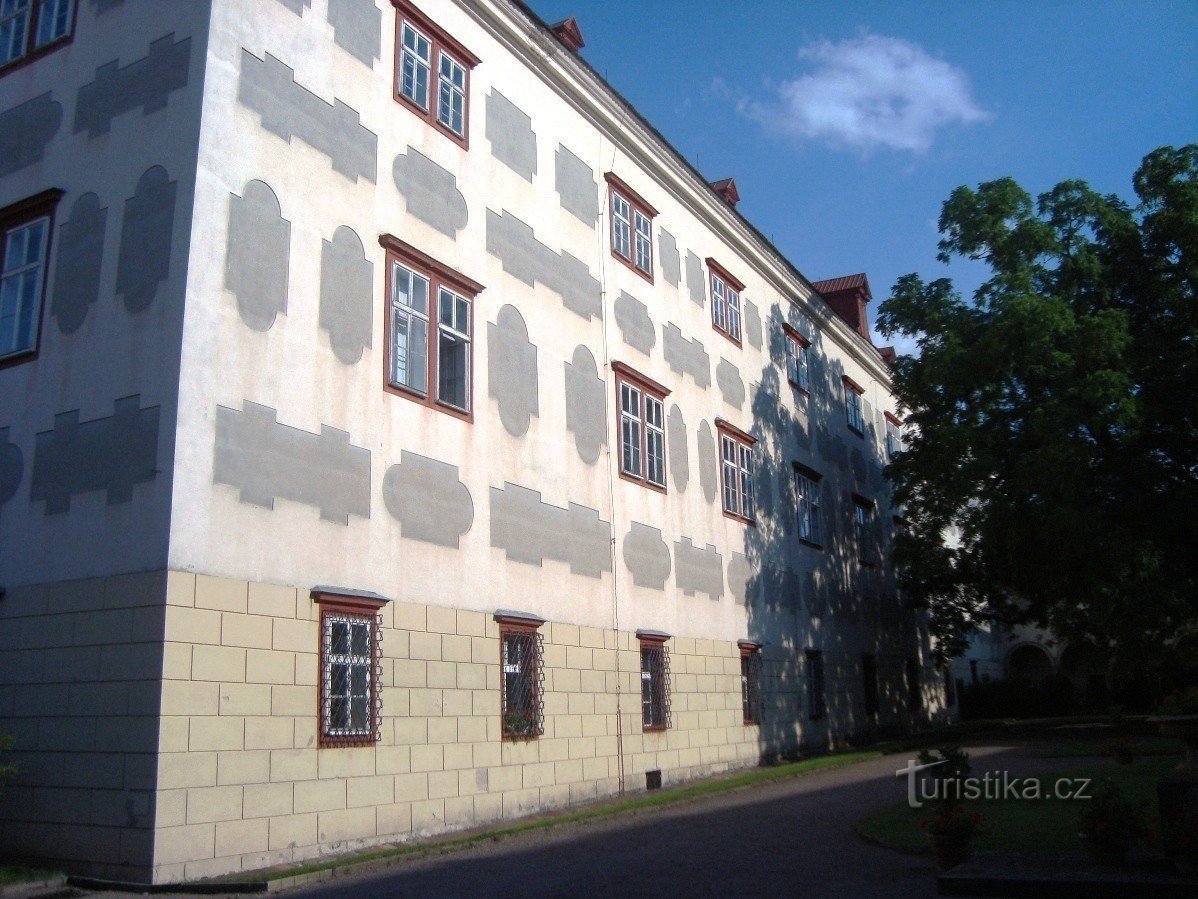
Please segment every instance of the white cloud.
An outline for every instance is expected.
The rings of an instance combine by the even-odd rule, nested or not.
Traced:
[[[932,57],[916,44],[892,37],[866,35],[834,44],[824,39],[801,47],[798,56],[810,65],[810,71],[771,86],[774,96],[766,100],[741,100],[740,111],[768,127],[805,139],[814,139],[864,150],[880,147],[920,153],[930,148],[937,130],[948,124],[981,122],[990,116],[974,99],[965,73],[945,61]]]

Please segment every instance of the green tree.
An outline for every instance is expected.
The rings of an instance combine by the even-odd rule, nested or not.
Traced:
[[[1081,181],[1065,181],[1035,200],[1009,177],[955,190],[942,208],[940,260],[961,256],[987,265],[990,276],[967,301],[946,278],[925,282],[916,273],[900,277],[878,313],[880,331],[913,337],[920,351],[895,362],[895,386],[912,428],[908,448],[887,472],[910,525],[895,551],[907,596],[928,606],[935,634],[949,655],[959,653],[974,623],[986,618],[1047,626],[1063,639],[1127,657],[1150,658],[1198,622],[1198,236],[1198,145],[1160,148],[1147,156],[1133,178],[1138,206],[1096,193]]]

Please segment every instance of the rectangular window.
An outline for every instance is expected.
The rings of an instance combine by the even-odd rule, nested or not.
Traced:
[[[859,561],[864,564],[871,564],[873,557],[873,526],[874,504],[865,498],[854,495],[853,500],[853,515],[854,535]]]
[[[888,458],[892,460],[896,458],[903,450],[903,446],[901,432],[901,424],[897,418],[889,413],[886,413],[886,449]]]
[[[388,234],[380,240],[388,250],[389,307],[388,324],[388,386],[393,392],[469,421],[472,409],[473,300],[483,287]]]
[[[0,211],[0,362],[33,354],[37,351],[47,275],[53,212],[63,192],[54,190],[44,192]]]
[[[0,0],[0,68],[41,55],[69,39],[73,29],[75,10],[75,0]]]
[[[664,638],[640,636],[642,716],[644,731],[664,731],[670,727],[669,693],[669,654]]]
[[[609,185],[611,224],[611,250],[614,257],[652,284],[653,278],[652,222],[658,212],[621,179],[609,171],[604,175]]]
[[[500,633],[502,678],[501,682],[502,726],[502,738],[512,740],[532,739],[544,734],[544,723],[542,689],[542,637],[535,627],[500,625]]]
[[[469,86],[470,73],[480,60],[407,0],[392,0],[397,10],[395,98],[433,126],[463,146],[468,147]]]
[[[324,747],[373,745],[379,741],[381,720],[381,635],[378,611],[386,600],[369,595],[314,592],[311,597],[319,606],[320,641],[319,654],[319,746]]]
[[[622,476],[663,492],[666,488],[665,434],[664,425],[664,400],[670,391],[621,362],[614,362],[612,367],[616,374],[620,444],[620,471]]]
[[[800,541],[818,547],[822,546],[820,483],[823,477],[813,470],[794,462],[794,474],[797,509],[798,532]]]
[[[920,664],[917,658],[908,658],[906,662],[906,678],[908,694],[907,706],[909,711],[918,712],[922,707],[922,693],[920,679]]]
[[[745,286],[723,269],[712,259],[708,257],[707,262],[710,272],[710,284],[712,308],[712,320],[714,328],[739,346],[741,345],[741,302],[740,293]]]
[[[862,410],[862,396],[865,390],[847,377],[843,377],[843,384],[847,424],[851,430],[859,436],[864,434],[864,422]]]
[[[809,649],[806,653],[807,670],[806,675],[807,686],[808,716],[810,720],[818,720],[824,718],[826,713],[824,664],[823,652]]]
[[[861,658],[864,696],[864,710],[867,715],[876,715],[879,710],[879,689],[876,656],[871,654],[863,654]]]
[[[746,523],[752,523],[755,517],[753,476],[754,468],[754,437],[717,418],[716,423],[720,436],[720,464],[724,513]]]
[[[787,375],[789,383],[798,390],[809,393],[810,389],[810,380],[808,350],[811,343],[796,331],[785,328],[785,338],[787,357]]]
[[[761,697],[760,686],[761,654],[759,646],[742,643],[740,647],[741,653],[741,676],[743,719],[745,725],[759,724],[761,720]]]

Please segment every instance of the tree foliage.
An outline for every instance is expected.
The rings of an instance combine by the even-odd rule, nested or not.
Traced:
[[[990,277],[966,300],[946,278],[926,282],[914,273],[899,278],[879,312],[879,330],[913,337],[920,350],[895,362],[895,386],[911,427],[909,447],[888,470],[910,526],[897,543],[896,556],[907,595],[929,606],[934,631],[948,653],[960,652],[972,626],[984,617],[1049,627],[1062,639],[1131,655],[1156,652],[1198,621],[1198,236],[1198,144],[1149,153],[1134,177],[1137,206],[1066,180],[1035,200],[1009,177],[955,190],[942,208],[940,260],[964,257],[987,265]]]

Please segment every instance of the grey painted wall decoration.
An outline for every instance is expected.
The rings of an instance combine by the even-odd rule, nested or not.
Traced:
[[[623,541],[623,554],[625,565],[633,577],[633,583],[639,586],[663,591],[672,569],[669,547],[662,538],[661,530],[633,521],[630,528]]]
[[[455,175],[409,146],[407,152],[396,156],[393,165],[393,177],[397,188],[405,197],[407,212],[449,237],[455,237],[468,223],[468,208],[465,198],[458,188]]]
[[[664,358],[672,370],[680,374],[689,374],[698,386],[705,389],[711,384],[710,357],[697,338],[685,339],[679,327],[671,322],[663,326],[663,344]]]
[[[276,497],[320,508],[321,519],[348,525],[350,514],[370,518],[370,450],[350,444],[350,433],[322,424],[319,434],[280,424],[274,408],[243,400],[243,411],[217,405],[213,483],[239,487],[241,502],[273,510]]]
[[[614,304],[615,319],[625,343],[648,356],[656,342],[656,331],[645,304],[626,292],[621,291]]]
[[[716,380],[725,402],[739,409],[743,407],[745,396],[745,386],[737,366],[722,356],[716,370]]]
[[[47,92],[0,113],[0,178],[41,160],[50,141],[58,131],[62,123],[63,113],[61,104],[52,99],[52,94]]]
[[[658,228],[658,257],[662,268],[663,276],[669,283],[676,287],[680,285],[681,279],[681,265],[679,251],[676,240],[670,232],[663,228]]]
[[[54,292],[50,305],[50,311],[62,333],[73,333],[82,325],[91,307],[98,299],[107,214],[107,208],[101,207],[97,194],[89,192],[82,195],[73,203],[69,218],[60,226],[54,284]]]
[[[557,253],[536,239],[532,227],[506,211],[500,214],[488,209],[486,241],[487,251],[501,259],[504,271],[533,287],[538,281],[560,296],[566,308],[587,320],[593,317],[602,318],[602,289],[599,281],[592,276],[585,263],[565,251]]]
[[[607,444],[606,386],[604,380],[599,377],[597,364],[591,351],[583,345],[578,345],[573,352],[572,361],[564,363],[566,410],[566,429],[574,434],[576,448],[582,460],[588,464],[594,464],[598,460],[601,448]]]
[[[588,226],[594,228],[599,217],[598,200],[598,186],[593,170],[582,160],[559,143],[555,156],[555,186],[562,207]]]
[[[700,306],[704,306],[706,301],[706,287],[702,264],[698,256],[688,250],[686,257],[686,277],[688,292],[691,300]]]
[[[723,561],[721,555],[712,544],[708,544],[703,548],[695,547],[689,537],[683,537],[674,544],[675,567],[676,571],[675,578],[678,587],[684,594],[693,596],[697,593],[704,593],[714,600],[720,599],[724,591]]]
[[[704,419],[699,426],[696,437],[700,483],[707,503],[714,503],[718,497],[717,462],[715,436],[708,422]]]
[[[90,139],[109,132],[113,118],[140,107],[144,116],[165,108],[171,93],[188,85],[191,42],[189,37],[176,42],[174,32],[154,40],[150,45],[147,55],[121,68],[117,59],[96,68],[94,80],[79,89],[74,116],[73,133],[87,132]]]
[[[459,538],[470,530],[474,517],[474,506],[469,490],[460,480],[458,467],[403,450],[400,463],[389,467],[383,480],[383,498],[389,513],[401,524],[401,537],[454,548],[459,548]]]
[[[373,0],[329,0],[327,17],[334,31],[334,42],[372,69],[375,60],[380,59],[381,37],[381,12]]]
[[[372,346],[373,264],[367,257],[361,240],[353,229],[344,225],[337,228],[331,241],[322,241],[319,327],[327,332],[335,355],[343,364],[352,365],[361,359],[364,349]]]
[[[24,465],[24,458],[19,446],[9,441],[10,427],[0,428],[0,507],[15,496],[23,475]]]
[[[122,4],[125,0],[91,0],[91,3],[96,12],[97,16],[102,15],[116,8]]]
[[[668,414],[666,424],[669,464],[675,488],[680,492],[684,492],[689,482],[689,462],[685,421],[679,405],[673,404]]]
[[[803,577],[796,571],[787,566],[764,566],[761,572],[761,586],[759,590],[752,591],[754,600],[777,612],[797,613],[801,605]],[[810,572],[806,578],[811,579]]]
[[[302,15],[305,8],[310,8],[312,0],[278,0],[282,5],[297,15]]]
[[[240,196],[231,193],[224,284],[236,297],[239,314],[246,325],[256,331],[266,331],[272,327],[278,314],[287,312],[291,223],[282,216],[279,201],[271,187],[260,180],[250,180]]]
[[[376,184],[378,136],[361,124],[359,113],[337,98],[331,104],[295,82],[293,70],[268,52],[262,60],[242,48],[238,101],[260,115],[262,128],[289,142],[296,136],[330,159],[333,169],[353,182],[361,178]]]
[[[156,298],[159,285],[169,277],[177,185],[162,166],[155,166],[146,170],[138,181],[134,195],[125,201],[115,286],[129,312],[138,313],[148,308]]]
[[[536,136],[532,129],[531,118],[493,86],[486,99],[486,136],[491,143],[492,155],[530,183],[537,171],[537,157]]]
[[[153,482],[157,474],[160,407],[141,408],[140,394],[115,400],[113,415],[80,423],[79,409],[55,414],[53,430],[36,434],[30,502],[44,501],[46,515],[66,513],[70,508],[72,496],[91,491],[105,491],[107,505],[132,502],[134,484]]]
[[[850,466],[855,480],[860,484],[864,484],[868,475],[864,453],[860,447],[854,445],[849,452],[850,462]]]
[[[731,552],[728,566],[728,584],[729,590],[738,605],[746,605],[750,589],[752,585],[753,572],[746,556],[738,552]]]
[[[503,488],[491,487],[490,540],[492,547],[504,549],[507,559],[539,566],[545,558],[569,564],[571,573],[596,578],[611,570],[610,542],[612,537],[610,523],[602,520],[596,510],[572,502],[564,509],[541,501],[541,493],[506,481]]]
[[[762,321],[758,307],[750,300],[745,299],[744,304],[744,314],[745,334],[750,344],[757,349],[761,349],[763,344]]]
[[[514,306],[506,305],[499,310],[495,323],[488,323],[488,395],[496,399],[501,421],[508,432],[518,438],[527,432],[531,417],[539,414],[539,395],[537,365],[537,347],[530,342],[526,324],[521,314]]]

